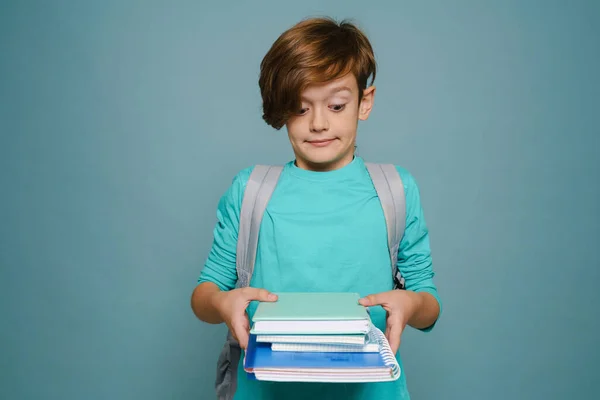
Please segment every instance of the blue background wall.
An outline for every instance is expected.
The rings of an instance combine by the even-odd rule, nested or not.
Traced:
[[[376,106],[370,120],[360,125],[359,154],[368,160],[400,163],[418,178],[431,234],[437,280],[446,310],[436,330],[427,335],[406,331],[402,350],[414,399],[531,399],[598,398],[599,351],[598,340],[600,204],[600,100],[600,7],[596,1],[521,1],[327,2],[288,2],[112,1],[96,2],[3,1],[0,6],[0,316],[0,399],[213,399],[214,364],[226,330],[196,321],[189,307],[189,297],[211,244],[216,203],[237,171],[252,164],[285,162],[292,158],[285,131],[277,132],[262,123],[257,78],[259,62],[277,35],[297,21],[313,14],[355,19],[372,39],[380,65]]]

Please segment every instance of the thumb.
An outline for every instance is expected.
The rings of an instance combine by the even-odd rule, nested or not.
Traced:
[[[261,289],[248,287],[244,289],[244,292],[248,301],[252,301],[254,300],[268,302],[276,301],[278,298],[276,294],[270,292],[265,289]]]
[[[385,303],[385,298],[386,297],[381,294],[371,294],[359,299],[359,304],[368,307],[372,306],[381,305]]]

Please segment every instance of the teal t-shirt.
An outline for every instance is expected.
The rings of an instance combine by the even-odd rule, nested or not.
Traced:
[[[387,230],[381,205],[363,160],[356,156],[351,163],[337,170],[325,172],[310,171],[298,168],[293,161],[286,164],[262,219],[254,271],[250,286],[277,292],[291,291],[318,292],[358,292],[362,296],[391,290],[393,285],[387,241]],[[409,399],[405,370],[396,382],[377,383],[306,383],[264,382],[247,379],[240,361],[235,399],[331,399],[373,399]],[[434,283],[428,231],[423,214],[418,187],[410,173],[401,167],[397,167],[404,184],[406,199],[406,229],[398,253],[398,266],[406,282],[406,290],[429,292],[441,303]],[[222,290],[232,290],[236,283],[236,248],[239,218],[244,190],[252,169],[248,168],[239,173],[219,203],[213,245],[198,282],[214,282]],[[380,307],[373,307],[370,312],[374,324],[385,332],[385,311]],[[253,301],[248,308],[249,319],[253,316],[257,304]],[[400,351],[396,356],[401,366]]]

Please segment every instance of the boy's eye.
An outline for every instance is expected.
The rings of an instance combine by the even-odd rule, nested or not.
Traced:
[[[307,108],[303,108],[298,111],[298,115],[304,115],[308,110]]]
[[[330,108],[334,111],[342,111],[345,107],[345,105],[343,104],[340,104],[336,105],[332,105]]]

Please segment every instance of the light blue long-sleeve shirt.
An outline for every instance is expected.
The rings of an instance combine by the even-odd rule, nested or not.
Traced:
[[[356,156],[351,163],[340,169],[326,172],[310,171],[298,168],[292,161],[286,164],[262,220],[255,266],[250,286],[275,292],[346,291],[358,292],[361,296],[392,290],[393,284],[387,242],[387,232],[382,208],[363,160]],[[356,384],[278,383],[247,380],[240,361],[238,368],[238,388],[234,399],[279,399],[283,398],[296,399],[409,399],[405,370],[396,382]],[[434,281],[428,231],[421,206],[419,190],[413,177],[407,170],[397,167],[404,184],[406,199],[406,227],[398,252],[398,267],[405,279],[407,290],[430,293],[437,299],[441,311],[442,306]],[[244,190],[252,169],[248,168],[239,173],[219,203],[213,245],[198,282],[212,281],[222,290],[233,290],[237,279],[235,262],[239,219]],[[385,332],[386,314],[382,307],[375,307],[370,310],[373,323]],[[248,308],[249,319],[253,316],[256,306],[254,302]],[[397,358],[402,368],[400,351]]]

